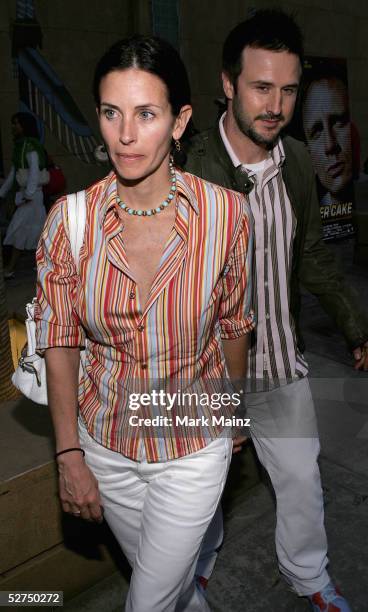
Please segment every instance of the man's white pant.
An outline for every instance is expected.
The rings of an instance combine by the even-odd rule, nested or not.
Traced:
[[[97,478],[103,503],[105,517],[133,569],[125,610],[129,612],[208,612],[209,607],[200,590],[196,588],[194,579],[195,569],[203,537],[215,511],[222,493],[231,459],[233,441],[228,437],[218,438],[202,450],[182,458],[160,463],[135,462],[96,443],[86,430],[84,426],[80,425],[80,443],[86,454],[86,461]]]
[[[280,570],[299,595],[309,595],[322,589],[330,581],[326,568],[328,562],[327,553],[327,542],[324,524],[324,510],[319,468],[317,462],[320,449],[313,401],[308,380],[304,378],[288,385],[263,393],[248,393],[246,399],[247,415],[250,419],[252,438],[259,460],[268,472],[275,492],[277,521],[275,537],[276,549]],[[216,515],[222,511],[220,506],[205,536],[196,572],[208,579],[212,571],[216,554],[215,550],[222,538],[221,523]],[[247,554],[253,554],[248,548]]]

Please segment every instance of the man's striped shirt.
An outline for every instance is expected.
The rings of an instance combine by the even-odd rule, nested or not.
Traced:
[[[281,140],[276,143],[269,157],[264,163],[251,165],[241,164],[226,135],[223,124],[224,114],[220,120],[219,126],[224,145],[235,167],[245,172],[254,183],[254,187],[246,197],[251,209],[254,223],[254,262],[252,282],[252,304],[257,322],[253,335],[248,361],[248,388],[253,391],[263,391],[287,384],[298,378],[303,377],[308,374],[308,365],[297,347],[295,325],[290,309],[290,283],[292,267],[293,245],[296,227],[296,219],[284,183],[281,169],[285,156]]]

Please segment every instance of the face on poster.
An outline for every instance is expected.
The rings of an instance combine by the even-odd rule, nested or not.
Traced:
[[[299,137],[304,139],[311,156],[313,166],[316,176],[321,215],[325,239],[329,240],[351,236],[354,231],[352,220],[354,198],[353,183],[354,170],[353,165],[352,129],[350,113],[346,61],[341,59],[308,57],[305,62],[300,104],[295,123]]]

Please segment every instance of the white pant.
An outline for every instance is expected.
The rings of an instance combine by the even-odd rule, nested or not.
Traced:
[[[288,385],[266,393],[249,393],[246,398],[247,415],[250,419],[252,438],[259,460],[268,472],[275,492],[277,521],[275,535],[276,549],[280,570],[299,595],[309,595],[322,589],[330,581],[326,568],[328,562],[327,553],[327,542],[324,524],[323,495],[317,461],[320,449],[313,401],[308,380],[304,378]],[[198,564],[197,573],[209,579],[216,555],[215,549],[222,537],[221,522],[216,514],[205,536]],[[220,505],[217,514],[222,512]],[[247,554],[253,554],[248,549]]]
[[[103,503],[105,517],[133,569],[125,610],[129,612],[208,612],[209,607],[200,590],[196,589],[194,578],[195,569],[203,537],[215,511],[223,490],[232,454],[232,440],[227,437],[218,438],[202,450],[182,458],[160,463],[135,462],[96,443],[84,427],[80,425],[80,443],[86,454],[86,461],[97,478]]]

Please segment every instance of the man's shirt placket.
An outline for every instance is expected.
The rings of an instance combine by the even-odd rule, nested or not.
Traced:
[[[269,182],[274,180],[279,171],[279,167],[274,164],[264,172],[261,180],[255,175],[249,174],[254,182],[255,186],[248,199],[250,204],[255,224],[256,246],[256,264],[255,269],[257,276],[257,282],[253,285],[258,287],[253,302],[257,304],[257,341],[256,352],[253,351],[251,358],[256,361],[255,374],[257,379],[262,379],[262,386],[264,390],[269,388],[271,379],[275,384],[279,378],[278,366],[276,362],[273,332],[273,325],[277,324],[273,321],[272,312],[273,297],[274,285],[272,277],[272,264],[271,233],[274,222],[274,211],[270,200],[266,201],[265,191],[269,188]],[[251,363],[250,367],[252,376],[254,370]]]
[[[257,323],[256,340],[256,347],[253,348],[250,366],[252,377],[264,379],[265,373],[267,376],[267,370],[265,370],[265,365],[263,339],[265,335],[264,329],[265,321],[265,304],[263,287],[265,274],[264,269],[265,262],[263,254],[264,252],[264,241],[265,237],[262,216],[261,192],[258,180],[255,174],[249,173],[249,177],[254,183],[254,188],[251,193],[247,198],[253,215],[255,228],[255,265],[253,271],[254,280],[253,287],[254,291],[252,301],[256,308]]]
[[[279,166],[275,163],[264,172],[262,180],[262,204],[263,210],[264,232],[267,237],[266,241],[264,254],[265,260],[264,290],[265,298],[265,323],[266,333],[264,339],[264,353],[267,364],[267,369],[268,377],[275,383],[279,383],[280,371],[282,376],[283,362],[277,363],[276,360],[279,353],[278,336],[274,333],[277,326],[277,318],[275,314],[276,290],[276,285],[274,277],[274,268],[276,265],[277,275],[279,271],[277,263],[277,251],[275,231],[275,211],[274,204],[277,199],[271,197],[271,193],[277,194],[276,178],[280,171]],[[280,295],[278,299],[284,299]]]

